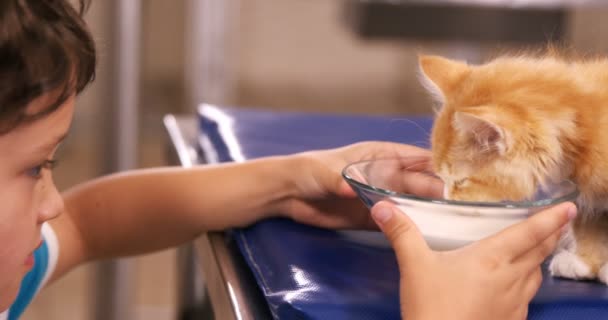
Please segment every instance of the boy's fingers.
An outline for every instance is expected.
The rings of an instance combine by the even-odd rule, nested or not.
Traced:
[[[538,265],[537,267],[532,270],[524,280],[523,285],[523,293],[527,301],[531,301],[534,297],[540,288],[542,284],[543,277],[541,269]]]
[[[398,157],[409,158],[414,157],[418,157],[422,158],[425,157],[429,158],[433,155],[429,149],[425,149],[410,145],[398,143],[389,143],[394,147],[393,151],[394,150]]]
[[[439,199],[443,199],[443,193],[444,183],[438,178],[427,173],[421,172],[409,172],[401,174],[400,176],[403,193],[413,194],[419,196]]]
[[[396,253],[399,264],[402,266],[408,261],[413,261],[421,259],[423,255],[429,252],[430,250],[425,240],[416,226],[410,218],[404,213],[400,211],[393,205],[387,202],[379,202],[371,209],[373,218],[388,239]]]
[[[337,194],[342,197],[353,198],[354,198],[358,195],[356,193],[348,183],[341,178],[341,180],[339,183]]]
[[[426,197],[436,198],[440,199],[443,195],[443,181],[432,173],[432,165],[430,157],[423,157],[417,158],[413,157],[413,159],[405,158],[397,170],[398,174],[393,175],[398,181],[395,183],[396,191]]]
[[[516,258],[539,245],[556,232],[560,230],[572,219],[576,216],[576,208],[574,204],[567,202],[544,210],[535,214],[526,220],[510,227],[495,235],[490,237],[485,240],[485,245],[489,246],[491,250],[495,250],[502,253],[510,260],[516,259]]]
[[[562,234],[561,228],[560,230],[556,231],[539,245],[516,258],[515,263],[521,265],[524,270],[528,270],[536,268],[554,251],[557,245]]]

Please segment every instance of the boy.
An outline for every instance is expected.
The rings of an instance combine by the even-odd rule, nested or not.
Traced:
[[[406,155],[428,156],[428,152],[414,147],[380,142],[362,143],[338,149],[267,158],[238,164],[229,164],[188,169],[162,168],[122,173],[90,181],[60,194],[53,183],[51,170],[56,163],[54,155],[58,145],[67,134],[72,120],[75,98],[95,76],[95,46],[81,16],[87,4],[82,0],[80,14],[65,0],[4,0],[0,6],[0,201],[0,320],[17,319],[38,290],[80,264],[88,261],[150,252],[190,241],[202,232],[244,226],[263,218],[282,215],[304,223],[333,228],[367,228],[375,226],[368,213],[338,174],[347,163],[367,158]],[[574,206],[568,204],[546,211],[504,233],[449,255],[449,259],[462,262],[457,275],[467,275],[470,287],[475,288],[483,284],[484,290],[471,292],[471,306],[447,302],[443,304],[453,317],[470,315],[469,311],[507,310],[513,306],[525,307],[538,287],[539,264],[552,250],[561,229],[573,215],[565,213]],[[436,254],[423,245],[424,241],[404,215],[392,215],[389,207],[382,205],[374,209],[374,217],[394,245],[401,263],[405,257],[432,257]],[[429,270],[426,277],[403,277],[402,285],[422,289],[409,291],[403,307],[420,319],[428,319],[435,303],[425,298],[423,279],[441,279],[441,260],[428,258],[425,264],[409,264],[408,270]],[[519,272],[502,272],[494,277],[483,261],[495,259],[497,252],[503,252],[501,270]],[[513,295],[504,295],[504,283],[518,283]],[[460,283],[451,281],[437,283],[456,298],[456,293],[447,289]]]

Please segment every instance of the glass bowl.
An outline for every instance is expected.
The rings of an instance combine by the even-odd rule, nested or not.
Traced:
[[[540,189],[533,198],[527,201],[477,202],[447,200],[443,198],[443,182],[430,171],[428,158],[411,157],[362,161],[350,164],[343,169],[342,175],[369,209],[380,200],[390,201],[410,217],[420,230],[430,247],[436,250],[448,250],[457,248],[494,234],[511,225],[525,219],[535,212],[562,202],[575,200],[578,195],[578,190],[575,184],[569,180],[547,185]]]

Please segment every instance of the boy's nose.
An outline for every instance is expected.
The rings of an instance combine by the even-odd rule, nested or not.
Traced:
[[[43,205],[40,209],[39,216],[39,224],[44,222],[55,218],[59,216],[64,210],[64,203],[63,198],[57,189],[53,184],[50,188],[49,193],[46,200]]]

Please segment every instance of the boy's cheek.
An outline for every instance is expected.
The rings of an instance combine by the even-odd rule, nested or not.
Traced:
[[[16,298],[19,292],[20,286],[23,276],[17,276],[10,278],[4,279],[9,274],[4,273],[0,279],[0,313],[7,310],[12,305]]]
[[[29,229],[25,229],[22,222],[17,222],[11,230],[6,230],[6,225],[0,224],[0,243],[5,244],[0,247],[0,276],[0,312],[6,310],[14,301],[19,291],[21,283],[24,277],[32,269],[32,264],[27,263],[28,258],[31,254],[33,249],[28,247],[30,247],[29,242],[33,241],[36,236],[35,227]]]

